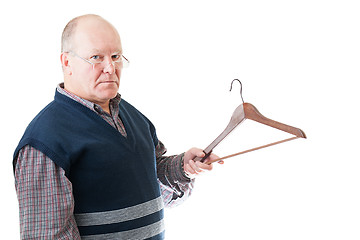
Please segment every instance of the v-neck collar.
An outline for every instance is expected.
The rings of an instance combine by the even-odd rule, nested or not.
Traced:
[[[120,138],[129,149],[130,150],[134,151],[135,147],[135,141],[132,129],[131,128],[130,124],[124,117],[122,118],[121,115],[123,114],[120,107],[121,103],[121,101],[118,106],[119,110],[118,114],[120,118],[123,122],[123,124],[126,130],[127,135],[126,137],[121,134],[117,129],[112,126],[105,120],[95,111],[87,106],[86,106],[80,102],[73,99],[73,98],[69,97],[65,94],[62,94],[56,90],[55,99],[56,100],[63,103],[72,105],[72,106],[77,108],[84,113],[102,125],[103,126],[99,126],[100,130],[103,127],[111,132],[111,134],[114,134]]]

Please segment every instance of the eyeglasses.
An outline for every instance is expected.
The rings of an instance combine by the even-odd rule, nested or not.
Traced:
[[[92,56],[89,60],[82,57],[72,51],[68,52],[88,63],[92,65],[94,70],[95,66],[102,64],[104,61],[104,57],[97,55]],[[128,67],[130,63],[128,59],[122,55],[121,55],[116,54],[111,56],[113,65],[122,63],[122,67],[124,68],[126,68]]]

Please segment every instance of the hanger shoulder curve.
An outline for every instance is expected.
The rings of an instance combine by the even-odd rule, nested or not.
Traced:
[[[252,120],[266,125],[289,133],[294,135],[300,138],[306,138],[305,134],[301,129],[293,127],[292,126],[281,123],[268,118],[262,115],[255,106],[249,103],[244,103],[243,105],[246,119],[250,119]]]

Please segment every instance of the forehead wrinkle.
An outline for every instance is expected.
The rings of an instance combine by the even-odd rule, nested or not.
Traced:
[[[103,54],[104,51],[96,48],[93,48],[91,51],[91,53],[96,54]],[[113,51],[110,51],[111,54],[122,54],[123,50],[122,52],[122,49],[117,49]]]

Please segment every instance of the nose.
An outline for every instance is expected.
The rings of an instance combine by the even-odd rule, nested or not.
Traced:
[[[107,73],[111,74],[115,73],[115,63],[111,61],[106,65],[106,66],[103,71],[105,72],[103,73]]]

